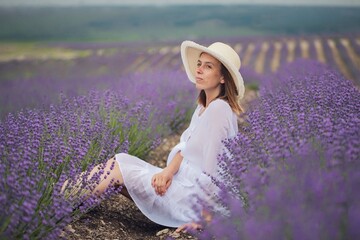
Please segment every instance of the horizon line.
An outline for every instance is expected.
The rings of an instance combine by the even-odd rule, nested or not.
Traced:
[[[70,7],[103,6],[118,6],[141,7],[156,7],[179,6],[220,6],[233,6],[237,5],[256,6],[284,6],[288,7],[290,6],[297,7],[302,6],[307,7],[305,6],[312,7],[360,7],[360,3],[353,4],[349,3],[345,4],[341,3],[325,4],[327,3],[315,3],[311,4],[305,3],[225,3],[193,3],[149,3],[58,3],[53,3],[40,4],[32,3],[27,3],[17,4],[0,4],[0,8],[5,7]]]

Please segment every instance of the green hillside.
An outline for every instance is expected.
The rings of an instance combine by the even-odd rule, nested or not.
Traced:
[[[234,6],[184,6],[150,7],[109,6],[99,7],[65,7],[19,8],[0,8],[0,41],[4,42],[15,41],[105,41],[170,40],[182,38],[212,37],[221,36],[272,35],[338,33],[344,33],[359,32],[360,8],[320,7],[291,7],[269,6],[252,6],[236,5]]]

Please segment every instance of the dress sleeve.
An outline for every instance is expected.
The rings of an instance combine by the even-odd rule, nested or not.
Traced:
[[[176,145],[173,148],[169,154],[167,160],[167,165],[169,165],[169,164],[172,160],[176,154],[176,153],[180,151],[181,152],[185,149],[186,145],[186,142],[189,137],[189,126],[182,134],[180,138],[180,142]],[[197,114],[198,110],[199,110],[200,106],[199,107],[198,105],[193,114],[192,119],[194,118],[194,114]],[[191,125],[192,120],[190,123],[190,127]]]
[[[213,102],[214,105],[206,109],[209,111],[207,115],[206,124],[207,132],[205,137],[204,135],[204,142],[203,153],[204,159],[202,162],[202,168],[205,173],[213,176],[217,176],[218,164],[218,157],[221,153],[223,149],[223,145],[222,140],[230,137],[230,125],[231,121],[232,111],[228,105],[223,103],[219,103],[220,102]]]
[[[184,150],[186,145],[186,143],[181,141],[177,144],[177,145],[173,147],[173,148],[169,154],[167,160],[167,165],[169,165],[172,160],[176,154],[176,153],[180,151],[180,152]]]

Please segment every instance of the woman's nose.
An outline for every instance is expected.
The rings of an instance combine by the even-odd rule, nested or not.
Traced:
[[[196,71],[197,73],[201,73],[202,71],[202,66],[201,65],[196,67]]]

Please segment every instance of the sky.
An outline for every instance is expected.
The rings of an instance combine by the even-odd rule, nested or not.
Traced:
[[[282,5],[310,5],[333,6],[356,6],[360,7],[360,0],[196,0],[198,1],[190,0],[0,0],[0,6],[42,6],[53,5],[55,6],[60,5],[64,6],[71,5],[158,5],[181,4],[220,4],[218,3],[227,4],[259,4]]]

